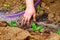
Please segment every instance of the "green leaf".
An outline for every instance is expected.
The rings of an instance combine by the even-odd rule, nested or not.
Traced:
[[[38,30],[40,32],[44,30],[43,26],[39,26],[39,28],[38,26],[36,30]]]
[[[60,30],[58,30],[57,33],[58,34],[60,35]]]
[[[7,9],[11,6],[10,5],[5,3],[3,6],[6,8],[4,9]]]
[[[37,12],[39,12],[41,7],[40,6],[39,4],[36,9],[37,9]]]
[[[10,5],[8,4],[4,4],[4,7],[10,7]]]
[[[33,21],[31,24],[33,32],[34,31],[36,31],[36,25]]]
[[[22,6],[19,6],[19,11],[23,11],[24,7],[25,6],[20,5]]]
[[[11,27],[16,27],[17,25],[14,21],[10,21],[9,24]]]

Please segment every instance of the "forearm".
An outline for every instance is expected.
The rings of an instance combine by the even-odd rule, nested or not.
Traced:
[[[34,7],[34,1],[32,0],[26,0],[26,7]]]

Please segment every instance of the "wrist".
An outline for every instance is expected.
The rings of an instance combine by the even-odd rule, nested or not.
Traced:
[[[34,1],[32,0],[26,0],[26,7],[29,8],[33,8],[34,6]]]
[[[34,9],[34,7],[25,7],[29,9]]]
[[[34,8],[34,6],[32,5],[28,5],[30,6],[26,6],[26,8]]]

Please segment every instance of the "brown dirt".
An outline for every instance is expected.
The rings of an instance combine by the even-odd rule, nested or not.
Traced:
[[[41,4],[41,8],[42,12],[44,9],[45,11],[48,15],[48,20],[53,22],[54,23],[60,23],[60,0],[42,0]],[[40,12],[40,14],[41,14],[41,13]]]
[[[0,27],[0,40],[23,40],[30,35],[29,32],[26,31],[19,28],[15,28],[7,27]]]
[[[24,0],[20,1],[22,0],[0,0],[0,10],[11,10],[9,13],[11,13],[9,14],[15,13],[19,11],[19,7],[20,5],[24,5],[25,7],[25,1]],[[7,9],[3,6],[5,3],[6,3],[10,5],[11,6]]]
[[[60,40],[60,36],[56,34],[51,32],[50,34],[46,33],[33,32],[28,33],[30,32],[27,31],[16,27],[15,28],[13,27],[0,27],[0,40]]]
[[[44,33],[36,32],[30,31],[32,32],[27,31],[27,30],[28,29],[24,30],[20,28],[15,27],[17,28],[9,27],[8,28],[8,24],[5,22],[0,22],[0,40],[60,40],[60,35],[57,34],[52,32],[48,33]],[[48,16],[42,19],[48,18],[49,21],[53,21],[51,22],[55,24],[60,24],[60,0],[42,0],[41,3],[41,9],[39,15],[40,16],[45,16],[43,15],[45,11],[46,14],[48,14]],[[7,9],[12,10],[9,12],[14,13],[15,13],[19,11],[19,7],[20,5],[24,5],[25,7],[25,1],[17,0],[0,0],[0,10],[6,10],[3,6],[4,3],[6,3],[10,4],[10,7]],[[39,17],[38,20],[40,19]],[[39,20],[39,22],[40,22],[40,21]],[[24,27],[25,27],[25,26],[24,25]]]

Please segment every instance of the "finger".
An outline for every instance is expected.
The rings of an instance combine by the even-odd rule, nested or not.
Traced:
[[[21,27],[22,26],[24,22],[24,18],[23,16],[21,23]]]
[[[27,27],[29,25],[29,21],[30,21],[28,18],[27,23]]]
[[[24,19],[24,21],[23,25],[27,24],[26,23],[26,19]]]
[[[25,17],[24,21],[24,25],[25,25],[27,21],[27,17]]]
[[[29,16],[27,21],[27,25],[29,25],[30,20],[32,16]]]
[[[24,15],[22,15],[22,16],[21,27],[23,25],[24,17]]]
[[[21,27],[24,23],[24,19],[25,21],[24,15],[21,22]]]
[[[33,17],[33,21],[36,22],[36,14],[34,14]]]

